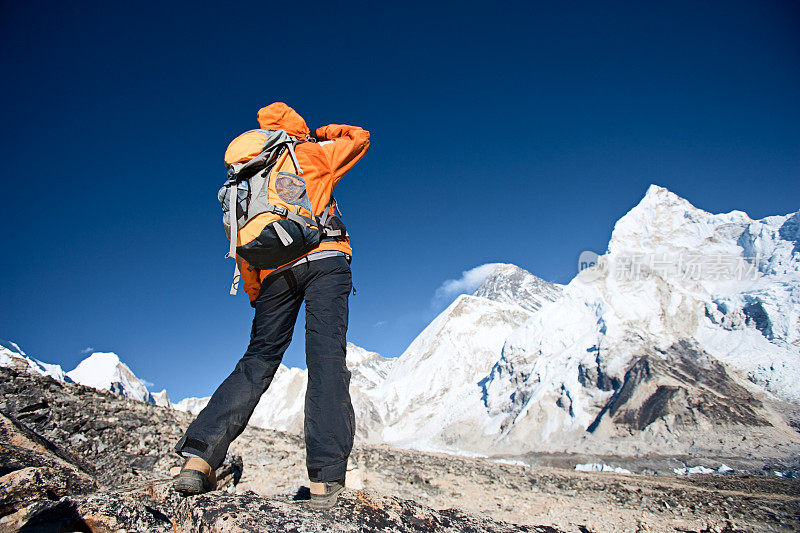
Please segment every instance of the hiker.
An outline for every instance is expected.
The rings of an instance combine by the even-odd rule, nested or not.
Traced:
[[[302,116],[280,101],[258,110],[259,130],[252,130],[234,139],[225,154],[230,176],[220,194],[234,258],[255,313],[249,347],[230,375],[222,383],[174,448],[186,461],[173,487],[186,496],[215,489],[215,469],[221,465],[231,442],[244,430],[260,398],[269,386],[290,342],[301,303],[306,302],[306,360],[308,371],[304,428],[312,507],[324,509],[334,505],[345,484],[346,468],[354,437],[355,421],[349,391],[350,374],[345,361],[349,294],[352,289],[350,266],[352,250],[332,193],[339,181],[366,154],[370,140],[369,131],[349,125],[329,125],[317,129],[312,135]],[[285,261],[299,251],[301,255]]]

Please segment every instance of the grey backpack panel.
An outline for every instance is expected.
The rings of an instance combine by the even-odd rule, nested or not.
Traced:
[[[228,178],[222,188],[217,192],[223,211],[223,223],[230,240],[230,247],[227,256],[236,259],[236,247],[238,230],[254,217],[270,208],[267,195],[268,179],[272,169],[284,150],[288,150],[297,171],[302,174],[294,152],[294,140],[283,130],[272,131],[272,130],[259,129],[255,131],[265,134],[265,142],[261,151],[256,157],[244,163],[234,163],[228,167]],[[234,272],[234,280],[231,286],[231,294],[236,294],[240,276],[237,262]],[[231,208],[231,196],[235,196],[235,212]]]
[[[266,212],[269,206],[268,197],[268,186],[269,176],[272,170],[272,166],[254,175],[250,180],[250,189],[251,193],[250,200],[246,213],[246,220],[240,223],[240,227],[257,215]]]

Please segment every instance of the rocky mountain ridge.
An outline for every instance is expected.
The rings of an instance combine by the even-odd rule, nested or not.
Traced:
[[[9,341],[0,340],[0,367],[10,367],[44,376],[49,376],[58,381],[67,382],[72,381],[59,365],[45,363],[39,360],[28,357],[17,344]]]
[[[555,533],[561,531],[724,531],[757,530],[790,531],[800,526],[798,480],[763,476],[643,476],[573,470],[571,464],[589,457],[563,456],[546,458],[551,465],[560,460],[567,469],[540,464],[534,468],[510,461],[426,453],[358,443],[353,452],[353,467],[348,473],[348,486],[340,505],[331,512],[313,512],[302,505],[308,494],[302,438],[294,434],[249,427],[233,444],[230,456],[219,470],[221,490],[183,500],[170,490],[171,473],[181,460],[169,451],[192,418],[185,413],[14,368],[0,368],[0,531],[200,531],[238,533],[269,530],[338,531],[530,531]],[[791,464],[769,464],[770,468],[788,470]]]
[[[93,352],[79,363],[73,371],[65,372],[60,365],[46,363],[28,356],[16,343],[0,340],[0,367],[10,367],[38,375],[47,376],[64,383],[77,383],[101,390],[107,390],[119,396],[167,407],[173,407],[166,390],[152,394],[143,380],[138,378],[126,364],[122,362],[117,354],[109,352]]]

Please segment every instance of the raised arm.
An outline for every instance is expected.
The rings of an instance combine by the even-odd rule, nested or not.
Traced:
[[[333,124],[319,128],[314,132],[329,160],[334,179],[334,186],[367,152],[370,141],[370,136],[369,132],[359,127],[354,126]]]

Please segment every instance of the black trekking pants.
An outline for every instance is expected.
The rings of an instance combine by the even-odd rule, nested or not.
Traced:
[[[349,261],[342,255],[304,262],[265,279],[258,297],[254,303],[255,313],[249,347],[235,368],[214,393],[207,405],[192,423],[175,448],[179,454],[200,456],[214,468],[220,466],[232,441],[241,434],[261,397],[269,386],[290,343],[295,322],[302,302],[306,304],[306,360],[308,371],[304,428],[309,479],[318,483],[345,478],[347,461],[353,445],[355,419],[349,392],[350,373],[345,363],[348,316],[348,298],[352,287]]]

